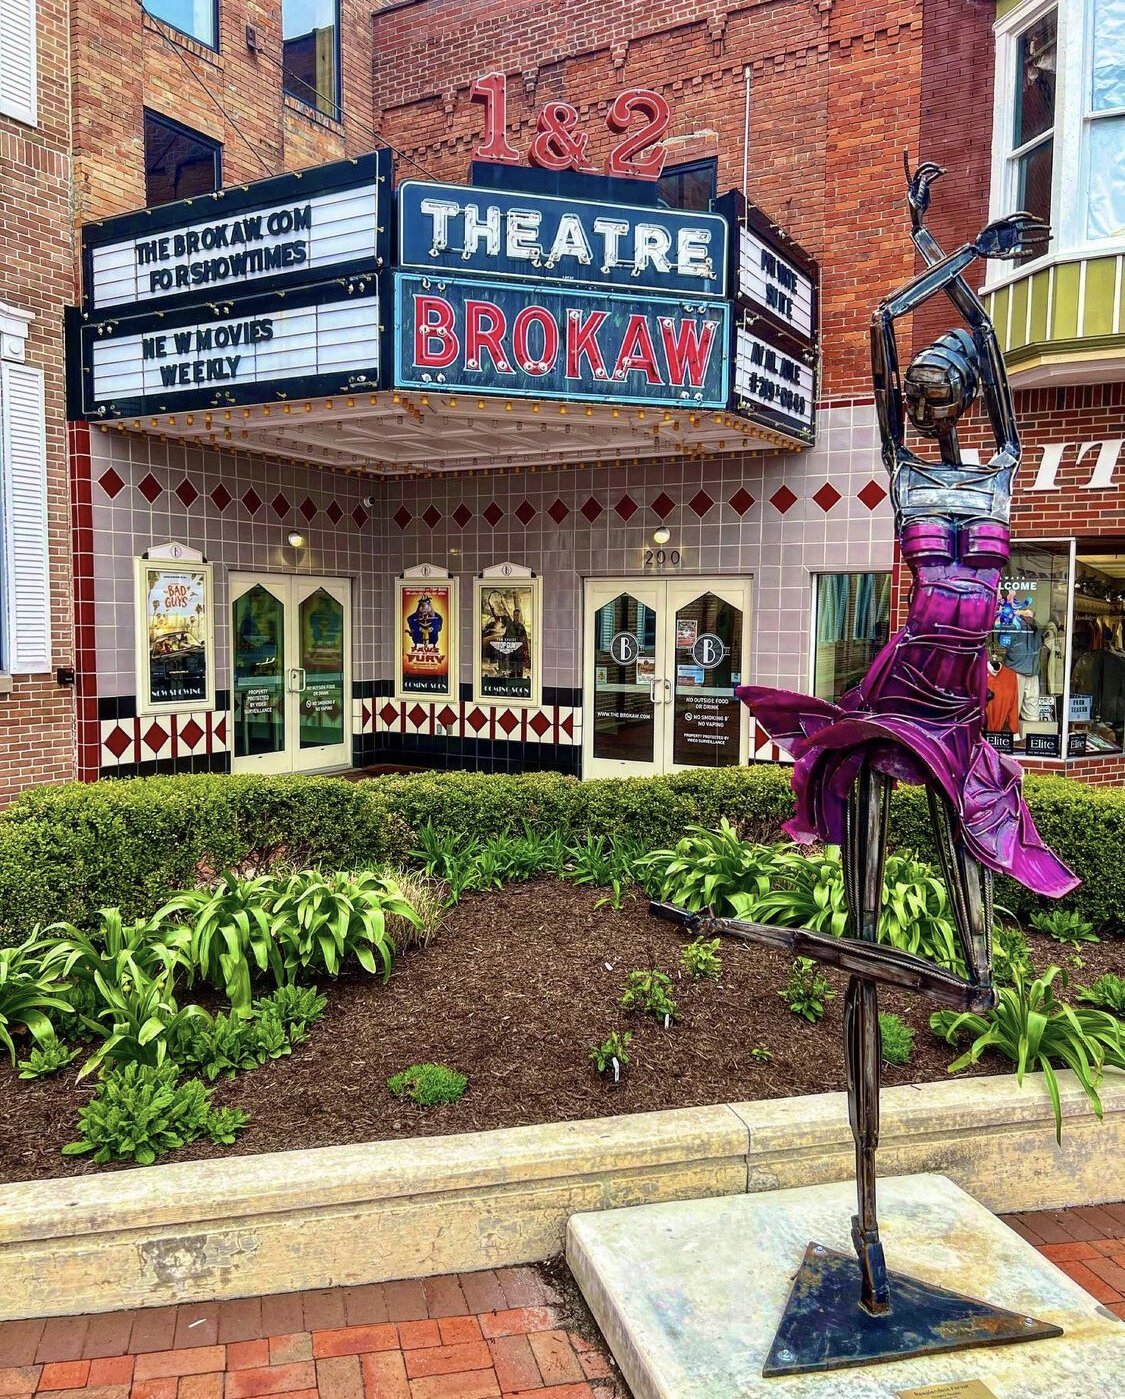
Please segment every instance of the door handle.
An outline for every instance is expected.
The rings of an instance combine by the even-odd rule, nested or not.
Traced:
[[[671,702],[673,695],[672,683],[669,679],[665,678],[660,681],[664,689],[663,703],[667,703]]]
[[[650,692],[649,696],[650,702],[654,707],[659,702],[656,697],[656,687],[658,683],[657,678],[650,679]]]
[[[291,667],[289,670],[289,688],[291,692],[298,693],[303,693],[306,688],[306,673],[304,668],[298,667]]]

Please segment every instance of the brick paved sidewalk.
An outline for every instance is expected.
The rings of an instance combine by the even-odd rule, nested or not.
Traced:
[[[0,1323],[0,1399],[207,1399],[249,1399],[282,1394],[288,1399],[624,1399],[630,1398],[574,1287],[562,1270],[545,1265],[215,1303],[188,1304],[85,1317]],[[1006,1216],[1005,1221],[1125,1321],[1125,1208],[1125,1204]]]

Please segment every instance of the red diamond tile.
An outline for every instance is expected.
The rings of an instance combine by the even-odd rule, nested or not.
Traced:
[[[651,503],[651,507],[655,514],[662,520],[666,519],[675,507],[675,501],[669,496],[665,492],[661,492]]]
[[[261,507],[262,503],[261,499],[251,487],[244,494],[241,499],[244,507],[250,515],[255,515]]]
[[[626,494],[621,497],[615,504],[613,508],[623,522],[627,522],[637,510],[639,508],[637,504],[630,496]]]
[[[431,504],[426,508],[421,517],[423,521],[432,531],[442,518],[441,513],[435,506]]]
[[[372,715],[372,708],[364,702],[361,707],[361,723],[363,731],[369,731],[371,727]]]
[[[190,747],[195,747],[205,735],[201,726],[193,719],[189,719],[187,723],[179,727],[179,738]]]
[[[484,711],[478,708],[471,709],[466,718],[468,725],[477,733],[488,726],[489,721],[488,716]]]
[[[216,508],[220,513],[224,512],[234,499],[228,489],[221,482],[210,492],[210,498]]]
[[[213,722],[212,733],[213,738],[216,742],[225,744],[227,740],[227,716],[224,714],[214,718]]]
[[[397,720],[399,714],[399,710],[397,705],[388,702],[383,705],[378,712],[380,718],[384,724],[389,725],[393,723]]]
[[[535,516],[537,512],[535,507],[525,499],[516,507],[514,513],[517,519],[526,527]]]
[[[503,517],[504,511],[495,501],[491,501],[483,512],[483,517],[490,526],[495,528],[499,521]]]
[[[318,512],[318,507],[311,497],[306,496],[299,506],[299,511],[308,524],[311,522]]]
[[[755,498],[744,488],[740,487],[732,496],[728,503],[741,518],[754,506]]]
[[[829,482],[825,482],[811,498],[827,514],[842,498],[840,492]]]
[[[436,717],[443,725],[447,727],[456,721],[458,717],[458,712],[448,705],[445,705],[438,713]]]
[[[356,526],[361,529],[366,526],[370,518],[369,513],[363,505],[357,505],[351,513],[351,517]]]
[[[198,498],[200,493],[193,483],[186,477],[175,487],[175,494],[186,509],[190,509]]]
[[[593,497],[588,497],[580,508],[580,512],[591,525],[597,520],[604,511],[604,507]]]
[[[414,704],[407,713],[406,717],[411,724],[415,727],[420,727],[427,717],[427,711],[418,704]]]
[[[541,737],[553,727],[551,721],[542,711],[537,711],[528,719],[528,726],[537,736]]]
[[[713,507],[715,502],[704,490],[700,489],[692,498],[689,502],[689,507],[701,518]]]
[[[560,526],[570,513],[569,507],[557,497],[549,508],[547,512],[556,525]]]
[[[325,513],[333,525],[338,525],[343,517],[344,512],[337,502],[333,500],[326,509]]]
[[[279,519],[284,518],[285,515],[289,513],[291,506],[289,501],[283,493],[279,492],[270,503],[272,509]]]
[[[504,710],[500,715],[497,721],[498,726],[504,731],[504,733],[510,736],[514,730],[518,729],[520,724],[519,716],[511,710]]]
[[[472,512],[463,501],[456,508],[453,513],[452,518],[458,527],[463,529],[472,518]]]
[[[413,518],[412,513],[404,506],[400,506],[393,516],[393,520],[400,530],[404,530]]]
[[[866,484],[858,493],[858,499],[870,510],[874,510],[887,497],[887,492],[880,482],[873,479]]]
[[[111,466],[98,479],[99,485],[108,498],[112,499],[123,489],[124,483],[116,471]]]
[[[574,719],[573,714],[568,714],[561,720],[560,727],[561,731],[568,737],[574,737]]]
[[[148,473],[138,484],[138,489],[151,506],[163,491],[163,487],[152,473]]]
[[[168,741],[170,735],[159,723],[153,722],[143,736],[144,743],[154,753],[158,753]]]
[[[106,746],[116,759],[120,759],[124,753],[132,744],[132,736],[118,725],[110,733],[104,741]]]
[[[770,502],[778,512],[784,515],[797,501],[797,497],[788,486],[782,485],[770,496]]]

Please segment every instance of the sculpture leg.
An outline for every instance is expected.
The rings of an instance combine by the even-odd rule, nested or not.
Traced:
[[[968,968],[968,978],[975,984],[987,988],[992,986],[992,963],[991,932],[993,912],[992,899],[993,874],[953,839],[953,828],[945,801],[930,789],[928,796],[931,820],[958,933]]]
[[[890,1303],[883,1251],[879,1235],[876,1204],[875,1152],[878,1144],[881,1052],[876,983],[853,975],[846,992],[844,1026],[849,1119],[856,1147],[858,1212],[852,1222],[852,1235],[861,1271],[861,1305],[872,1315],[888,1311]],[[855,782],[850,796],[845,861],[845,881],[853,937],[875,942],[881,908],[886,832],[890,791],[888,779],[866,767]]]

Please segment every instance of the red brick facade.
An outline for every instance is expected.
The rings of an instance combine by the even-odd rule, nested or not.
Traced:
[[[73,654],[70,552],[70,525],[64,392],[63,307],[74,300],[73,227],[70,204],[69,105],[67,7],[61,0],[39,0],[37,11],[37,125],[28,126],[0,114],[0,301],[33,315],[25,347],[25,361],[45,374],[48,522],[51,559],[52,662],[55,666],[70,665]],[[31,782],[60,781],[75,775],[73,690],[57,684],[54,675],[14,675],[10,693],[0,693],[0,805]]]

